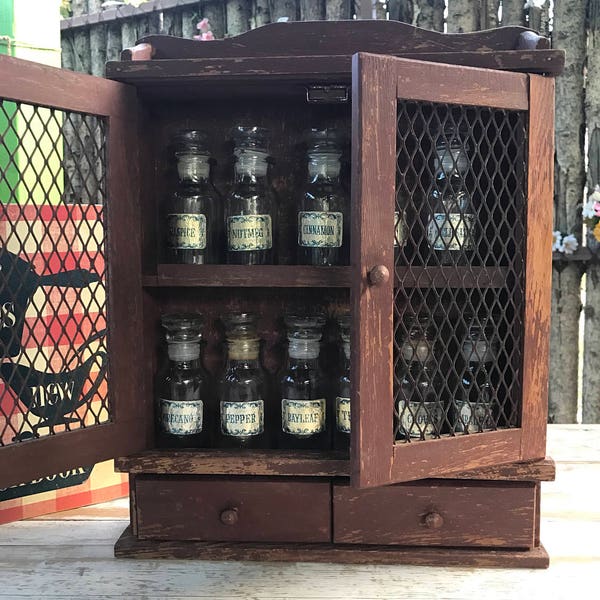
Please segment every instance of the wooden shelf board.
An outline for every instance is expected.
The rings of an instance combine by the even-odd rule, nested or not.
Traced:
[[[143,283],[145,287],[350,287],[352,267],[326,267],[275,265],[248,266],[242,265],[176,265],[160,264],[157,268],[157,276],[144,276]]]
[[[160,264],[157,268],[157,274],[143,276],[144,287],[329,287],[351,287],[353,268],[348,266],[330,267],[322,267],[287,265],[267,265],[255,266],[233,265],[178,265]],[[407,288],[421,287],[454,288],[499,288],[507,285],[508,268],[503,267],[396,267],[395,285]]]
[[[300,450],[249,450],[227,449],[192,449],[186,450],[156,449],[115,459],[115,470],[137,474],[192,475],[231,475],[349,477],[350,473],[350,461],[347,454],[338,451]],[[441,479],[495,480],[532,481],[552,481],[555,476],[555,465],[551,457],[541,460],[509,464],[453,473],[437,477]]]
[[[189,475],[193,474],[204,475],[305,476],[349,476],[350,464],[347,456],[340,452],[328,451],[268,450],[204,449],[179,450],[159,449],[115,459],[115,470],[137,474],[147,473],[156,474]]]

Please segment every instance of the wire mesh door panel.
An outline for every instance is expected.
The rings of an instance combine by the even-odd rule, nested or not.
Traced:
[[[3,313],[0,335],[3,362],[0,366],[0,446],[111,421],[107,379],[105,222],[106,186],[106,121],[101,117],[0,99],[0,136],[4,140],[0,152],[0,302]]]
[[[394,304],[394,436],[397,444],[419,443],[428,439],[472,435],[520,426],[524,299],[524,272],[527,112],[423,102],[399,101],[397,117],[397,166],[395,248],[394,263],[397,283]]]
[[[354,262],[362,271],[352,290],[358,326],[354,341],[360,352],[353,365],[353,485],[368,487],[435,476],[544,456],[544,377],[547,346],[550,265],[543,254],[544,243],[551,230],[551,160],[552,102],[546,98],[550,90],[532,76],[364,54],[354,56],[355,111],[353,125],[355,232]]]
[[[124,85],[7,57],[0,57],[0,418],[0,485],[7,486],[73,467],[91,464],[144,445],[143,420],[139,415],[140,380],[135,356],[129,356],[129,376],[124,378],[119,362],[111,358],[122,354],[140,319],[140,291],[134,287],[140,275],[139,247],[135,232],[137,202],[133,189],[137,169],[123,160],[133,149],[136,99]],[[122,296],[112,293],[114,281],[121,283]],[[127,260],[116,262],[114,256],[127,256]]]

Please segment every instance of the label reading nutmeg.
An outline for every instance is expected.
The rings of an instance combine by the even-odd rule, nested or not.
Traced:
[[[229,217],[227,221],[227,229],[228,251],[243,251],[266,250],[272,248],[272,220],[270,215],[240,215]]]
[[[308,400],[300,400],[282,399],[282,430],[286,433],[301,437],[306,437],[320,433],[325,430],[326,416],[326,403],[325,399]]]

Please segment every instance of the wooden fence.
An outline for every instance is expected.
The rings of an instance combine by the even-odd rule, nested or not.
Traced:
[[[103,0],[71,0],[72,17],[61,21],[63,67],[99,75],[103,74],[105,61],[118,59],[121,48],[132,46],[139,37],[149,33],[162,33],[189,38],[197,33],[196,25],[203,16],[209,19],[215,37],[231,36],[278,19],[303,20],[370,18],[401,20],[426,28],[452,32],[470,31],[506,25],[524,25],[553,36],[553,47],[566,50],[567,58],[565,72],[557,81],[555,192],[554,200],[555,228],[565,234],[574,234],[584,246],[571,256],[555,253],[554,265],[549,413],[551,422],[572,423],[578,419],[578,400],[584,423],[600,422],[600,253],[598,245],[582,226],[581,205],[585,197],[600,181],[600,0],[390,0],[386,2],[367,0],[150,0],[136,8],[127,5],[102,7]],[[580,338],[580,317],[583,313],[583,344]],[[583,378],[578,376],[583,364]],[[599,307],[598,321],[594,312]]]

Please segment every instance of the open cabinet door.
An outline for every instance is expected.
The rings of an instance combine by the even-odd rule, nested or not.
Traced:
[[[140,242],[136,148],[136,91],[123,84],[0,55],[0,349],[0,488],[143,449],[147,443],[144,411],[139,404],[143,391],[138,353],[132,351],[141,322]]]
[[[352,305],[357,320],[352,347],[352,485],[370,487],[461,472],[471,469],[540,458],[545,456],[551,272],[553,133],[554,80],[538,76],[447,65],[359,53],[353,60],[353,264]]]

